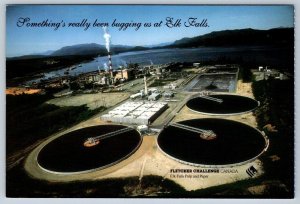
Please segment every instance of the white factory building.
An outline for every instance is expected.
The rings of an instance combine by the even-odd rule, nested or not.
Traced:
[[[141,101],[139,102],[126,102],[117,107],[110,111],[107,114],[100,116],[101,121],[102,120],[109,121],[119,123],[133,124],[142,125],[147,125],[154,121],[163,111],[167,109],[168,105],[164,102],[157,102]]]

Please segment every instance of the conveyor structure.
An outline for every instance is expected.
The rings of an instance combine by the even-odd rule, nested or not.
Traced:
[[[193,132],[199,133],[200,134],[200,138],[204,139],[205,140],[211,140],[216,139],[217,135],[211,130],[206,130],[190,126],[178,123],[173,123],[169,125],[177,128],[179,128]]]
[[[118,135],[135,129],[128,127],[127,127],[125,128],[111,132],[97,136],[88,138],[84,143],[84,146],[87,147],[91,147],[99,144],[101,142],[99,141],[107,138],[112,137],[113,137]]]

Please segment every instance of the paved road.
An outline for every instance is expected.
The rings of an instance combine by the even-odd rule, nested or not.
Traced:
[[[150,128],[158,129],[162,129],[171,122],[171,121],[176,115],[185,105],[190,98],[193,94],[194,93],[188,93],[188,95],[184,98],[185,99],[179,102],[175,102],[178,104],[170,111],[168,115],[163,118],[163,122],[159,124],[150,125]]]

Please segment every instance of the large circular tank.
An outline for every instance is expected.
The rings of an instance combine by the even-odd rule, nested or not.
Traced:
[[[180,162],[196,166],[225,167],[243,164],[253,160],[262,154],[268,148],[268,139],[258,130],[252,127],[242,123],[230,120],[209,118],[204,119],[196,119],[183,121],[167,126],[159,135],[157,139],[157,143],[160,149],[168,156]],[[196,132],[178,127],[176,127],[182,125],[190,127],[190,130],[194,128],[212,132],[214,137],[209,138],[201,137],[203,135]]]
[[[246,113],[252,111],[259,106],[259,102],[251,98],[243,96],[227,94],[212,94],[214,95],[210,95],[207,97],[198,97],[190,99],[186,104],[189,109],[195,112],[206,114],[215,115],[228,115],[241,114]],[[216,100],[211,100],[213,99],[218,99]]]
[[[79,173],[88,172],[97,169],[102,169],[115,164],[120,161],[128,157],[138,149],[142,141],[141,135],[135,129],[120,125],[101,125],[99,126],[94,126],[81,129],[70,132],[55,139],[44,146],[39,152],[37,157],[38,165],[45,170],[54,173]],[[95,137],[100,136],[97,140],[94,145],[87,145],[87,140]],[[111,134],[119,131],[122,130],[120,134]],[[110,137],[101,137],[104,135],[108,135]]]

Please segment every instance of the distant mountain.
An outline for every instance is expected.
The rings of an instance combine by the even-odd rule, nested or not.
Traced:
[[[150,49],[171,48],[186,48],[193,47],[216,46],[245,46],[249,45],[253,46],[258,45],[283,45],[294,46],[294,28],[278,28],[267,30],[257,30],[249,28],[247,29],[216,31],[207,34],[189,38],[183,38],[174,42],[161,43],[156,45],[144,46],[111,45],[111,54],[117,54],[122,52],[137,51]],[[42,58],[45,57],[52,56],[93,55],[106,55],[107,51],[104,45],[93,43],[88,44],[81,44],[63,47],[55,51],[47,51],[43,53],[7,58],[9,60]]]
[[[19,60],[34,59],[43,58],[47,55],[32,54],[28,55],[25,55],[13,57],[8,57],[5,59],[10,60]]]
[[[19,56],[13,57],[9,57],[6,59],[29,59],[42,58],[48,56],[49,56],[55,51],[53,50],[49,50],[47,51],[38,53],[34,53],[26,55]]]
[[[55,51],[50,55],[53,56],[57,56],[74,55],[87,55],[97,53],[104,53],[106,49],[105,50],[105,46],[94,43],[90,43],[92,44],[80,44],[76,45],[68,46],[63,47]]]
[[[175,42],[164,42],[166,43],[162,43],[150,45],[144,46],[150,48],[158,47],[167,46],[172,44]]]
[[[50,55],[55,51],[53,50],[49,50],[41,53],[38,54],[43,55]]]
[[[60,49],[52,53],[51,56],[57,56],[76,55],[106,55],[107,53],[106,47],[103,45],[98,44],[94,43],[89,43],[91,44],[80,44],[71,46],[67,46]],[[138,47],[122,45],[111,45],[110,49],[112,54],[116,54],[122,52],[132,51],[141,50],[145,50],[149,48],[143,47]]]
[[[38,53],[34,53],[26,55],[17,56],[13,57],[7,57],[8,60],[14,59],[12,60],[19,59],[32,59],[39,58],[43,58],[50,55],[54,52],[53,50],[49,50],[47,51]]]
[[[52,54],[55,50],[50,50],[46,51],[37,53],[33,53],[29,55],[30,57],[30,55],[43,56],[47,56]]]
[[[7,57],[7,60],[18,60],[33,59],[40,58],[55,57],[66,56],[91,55],[89,56],[95,55],[93,56],[100,55],[107,55],[107,51],[105,46],[103,45],[98,44],[94,43],[89,43],[91,44],[81,44],[63,47],[55,51],[47,51],[42,53],[26,55],[14,57]],[[122,52],[137,51],[146,50],[151,48],[141,46],[137,46],[117,45],[111,45],[111,53],[113,54],[117,54]]]
[[[164,48],[182,48],[190,47],[213,46],[225,46],[262,45],[282,45],[284,44],[289,45],[293,45],[294,41],[294,28],[278,28],[267,30],[257,30],[249,28],[247,29],[231,30],[217,31],[213,32],[203,35],[190,38],[183,38],[174,42],[174,43],[170,45],[164,46]]]

